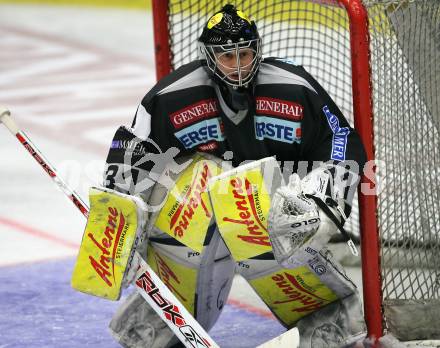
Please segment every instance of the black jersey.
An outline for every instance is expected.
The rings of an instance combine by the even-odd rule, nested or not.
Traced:
[[[111,187],[119,165],[127,162],[127,151],[131,151],[130,161],[132,166],[137,161],[137,166],[147,171],[151,170],[154,161],[138,161],[142,156],[161,153],[163,159],[168,157],[162,155],[169,149],[174,149],[173,156],[185,156],[197,152],[207,152],[221,159],[227,150],[232,156],[232,164],[236,166],[243,162],[273,156],[282,163],[286,161],[331,161],[335,162],[356,161],[361,169],[365,161],[365,153],[358,134],[351,127],[331,98],[315,79],[300,66],[294,65],[277,58],[265,58],[261,64],[254,85],[253,98],[247,110],[237,112],[231,109],[223,98],[218,85],[210,78],[203,65],[203,61],[196,61],[181,67],[158,82],[144,98],[138,108],[131,128],[120,127],[115,135],[107,160],[108,165],[106,185]],[[136,137],[143,140],[142,144],[134,145],[132,141]],[[133,173],[133,178],[139,174]]]

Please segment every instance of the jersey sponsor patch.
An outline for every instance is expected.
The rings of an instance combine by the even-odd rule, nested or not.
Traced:
[[[295,102],[278,99],[267,97],[256,97],[256,115],[271,115],[276,116],[294,121],[298,121],[302,120],[304,107],[301,105]]]
[[[198,148],[199,150],[203,152],[212,151],[216,150],[218,147],[218,143],[214,141],[212,141],[205,144],[200,145]]]
[[[329,126],[333,133],[332,147],[331,154],[331,159],[339,161],[344,161],[346,154],[346,149],[348,136],[350,132],[350,128],[346,127],[340,127],[339,120],[337,116],[330,111],[327,105],[323,106],[323,111],[327,119]]]
[[[291,144],[295,142],[300,144],[301,140],[301,123],[292,121],[283,120],[275,118],[263,116],[255,116],[255,131],[256,139],[261,140],[266,138]]]
[[[113,140],[111,144],[110,149],[119,150],[130,151],[134,153],[136,155],[145,155],[147,152],[144,145],[139,141],[135,140]]]
[[[220,118],[213,118],[195,124],[191,126],[179,131],[175,133],[175,135],[179,141],[183,144],[186,149],[189,149],[212,140],[223,141],[224,137],[222,131],[221,122]]]
[[[173,113],[169,116],[171,121],[173,125],[176,129],[180,129],[187,126],[191,124],[210,117],[218,116],[218,104],[216,99],[205,99],[184,108]]]

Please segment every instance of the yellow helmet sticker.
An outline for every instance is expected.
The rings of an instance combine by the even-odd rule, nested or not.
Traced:
[[[207,24],[207,28],[210,29],[219,23],[220,23],[223,17],[223,13],[220,12],[212,16],[209,20]]]
[[[251,21],[249,19],[242,11],[238,10],[237,11],[237,15],[248,22],[250,25],[251,23]]]

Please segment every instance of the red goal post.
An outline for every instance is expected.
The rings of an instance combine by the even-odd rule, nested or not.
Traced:
[[[360,237],[361,243],[364,308],[369,334],[378,337],[391,330],[400,340],[425,339],[427,335],[440,337],[438,323],[418,336],[417,329],[411,330],[399,319],[411,313],[405,305],[424,306],[416,320],[422,320],[424,313],[435,313],[434,308],[440,308],[440,274],[435,270],[412,271],[420,264],[425,268],[440,252],[440,191],[440,139],[440,78],[436,66],[440,60],[440,0],[263,0],[259,1],[231,0],[236,6],[255,19],[263,40],[263,54],[297,59],[326,89],[361,136],[367,152],[368,160],[384,163],[379,172],[380,179],[392,184],[376,193],[376,184],[366,177],[362,178],[359,193],[359,210],[354,209],[350,220],[351,232]],[[158,80],[181,65],[197,58],[196,40],[209,16],[228,1],[219,0],[152,0],[157,76]],[[410,133],[418,121],[423,122],[423,131],[412,136]],[[393,312],[396,301],[405,308],[403,312]],[[411,161],[422,151],[422,162]],[[421,165],[424,178],[419,176]]]

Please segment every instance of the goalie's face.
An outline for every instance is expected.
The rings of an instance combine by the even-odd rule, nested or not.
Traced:
[[[244,80],[248,77],[251,72],[252,64],[255,56],[255,52],[249,48],[238,49],[238,54],[235,49],[228,51],[222,52],[222,51],[215,53],[218,68],[225,77],[234,82],[239,82]]]
[[[206,45],[204,48],[204,54],[207,61],[208,68],[220,79],[227,84],[237,87],[247,86],[252,80],[256,73],[261,59],[260,46],[260,39],[225,45]]]

